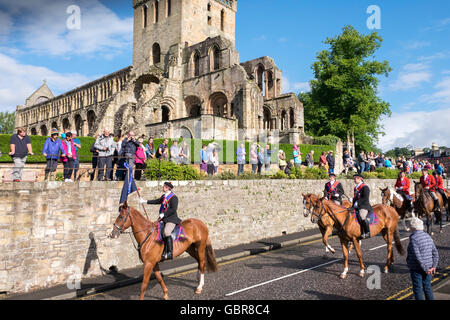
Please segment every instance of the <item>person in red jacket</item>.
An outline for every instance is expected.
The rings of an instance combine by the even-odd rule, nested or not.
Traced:
[[[403,198],[405,202],[407,210],[411,212],[413,208],[412,202],[412,198],[410,195],[410,182],[409,178],[406,177],[406,173],[401,171],[396,182],[395,186],[396,192],[400,194]]]
[[[423,174],[420,179],[420,182],[425,190],[425,191],[429,192],[434,201],[435,209],[440,212],[441,210],[439,203],[438,198],[435,192],[436,192],[436,181],[433,176],[428,174],[428,169],[426,166],[422,171]]]
[[[443,180],[440,173],[441,172],[435,171],[434,170],[433,175],[436,181],[436,189],[441,195],[443,199],[444,207],[447,205],[448,200],[445,191],[446,193],[446,189],[445,189],[443,184]]]

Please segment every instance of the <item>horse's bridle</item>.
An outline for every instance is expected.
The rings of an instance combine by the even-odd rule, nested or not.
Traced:
[[[126,222],[129,216],[131,221],[130,213],[130,209],[128,206],[127,214],[123,223],[122,226],[118,226],[115,222],[113,225],[113,227],[117,229],[122,235],[123,232],[123,227],[124,227]]]
[[[326,213],[331,217],[333,221],[339,225],[341,230],[344,229],[345,225],[346,225],[350,215],[350,208],[346,208],[346,209],[336,212],[337,213],[339,213],[347,211],[348,213],[344,222],[343,225],[342,225],[335,215],[336,214],[331,210],[330,209],[328,213],[326,210],[325,214]],[[320,201],[320,210],[318,214],[313,210],[313,211],[312,215],[317,216],[318,219],[321,219],[322,215],[322,213],[325,209],[325,207],[322,201]]]

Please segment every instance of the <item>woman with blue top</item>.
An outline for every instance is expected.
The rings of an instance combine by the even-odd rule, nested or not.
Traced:
[[[302,162],[301,157],[302,153],[301,153],[299,148],[297,144],[293,144],[293,158],[295,167],[299,168],[300,167]]]

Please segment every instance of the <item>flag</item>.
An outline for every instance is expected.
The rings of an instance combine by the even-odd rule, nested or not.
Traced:
[[[128,195],[137,191],[138,191],[138,189],[133,178],[133,176],[132,171],[133,173],[132,167],[129,167],[126,162],[124,165],[126,169],[127,169],[123,187],[122,190],[119,204],[123,204],[128,199]]]

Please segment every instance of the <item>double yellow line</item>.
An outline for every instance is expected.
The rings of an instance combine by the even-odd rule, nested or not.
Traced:
[[[387,298],[386,300],[403,300],[409,297],[409,296],[413,295],[412,286],[402,290]],[[447,266],[442,273],[438,272],[436,272],[436,274],[434,278],[433,278],[431,282],[432,284],[438,281],[443,280],[448,277],[449,273],[448,274],[448,270],[450,270],[450,266]]]

